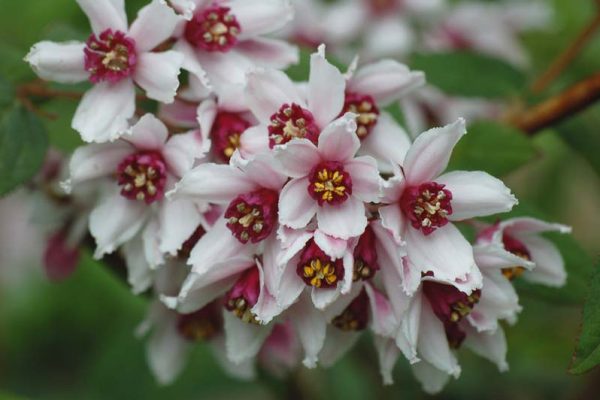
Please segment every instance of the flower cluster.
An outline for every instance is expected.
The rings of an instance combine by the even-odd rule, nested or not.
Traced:
[[[287,0],[195,0],[151,1],[128,26],[122,0],[77,0],[93,27],[87,43],[36,43],[26,59],[41,78],[68,83],[88,80],[93,86],[83,97],[72,122],[86,144],[75,151],[68,164],[68,178],[61,183],[74,199],[86,200],[51,239],[55,263],[70,261],[63,244],[83,241],[80,219],[88,220],[97,258],[119,251],[125,259],[133,292],[151,292],[154,299],[139,335],[149,333],[148,360],[159,382],[170,383],[184,366],[186,355],[195,341],[209,341],[225,369],[243,378],[252,377],[256,359],[276,374],[301,362],[308,368],[335,363],[364,331],[371,331],[384,383],[392,383],[392,366],[403,355],[427,391],[439,391],[450,376],[461,373],[454,353],[465,346],[506,370],[506,343],[500,321],[515,322],[520,306],[511,281],[519,278],[550,285],[562,285],[566,278],[560,254],[540,233],[553,230],[567,232],[569,228],[529,218],[515,218],[487,226],[472,219],[510,211],[518,202],[503,182],[482,171],[446,171],[453,149],[467,130],[464,119],[419,134],[414,141],[386,110],[425,84],[423,74],[389,58],[360,65],[357,60],[343,73],[327,60],[323,45],[310,58],[310,71],[307,82],[294,82],[282,71],[298,59],[297,49],[284,41],[263,36],[280,29],[293,18],[293,9]],[[156,115],[140,108],[139,95],[161,102]],[[472,245],[458,229],[461,225],[478,227],[477,241]],[[388,14],[395,2],[374,2],[382,8],[369,10],[374,15]],[[422,1],[400,2],[418,13]]]

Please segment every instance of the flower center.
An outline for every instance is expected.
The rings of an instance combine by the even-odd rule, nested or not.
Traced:
[[[529,251],[523,243],[519,240],[505,233],[504,232],[502,239],[505,249],[509,252],[527,261],[531,260],[531,256]],[[508,280],[513,280],[521,276],[525,272],[525,268],[517,265],[517,266],[502,269],[502,273]]]
[[[207,340],[215,336],[221,329],[222,322],[219,309],[214,302],[193,313],[187,314],[182,314],[178,316],[177,325],[177,330],[181,336],[190,341],[200,341]]]
[[[460,328],[458,324],[461,320],[470,314],[473,308],[479,301],[481,294],[480,290],[473,291],[470,295],[465,294],[453,286],[445,284],[429,281],[423,281],[423,292],[429,301],[435,315],[443,322],[448,340],[451,347],[456,348],[460,346],[466,335]]]
[[[318,203],[321,207],[325,204],[339,204],[344,202],[352,192],[352,180],[350,176],[345,170],[342,164],[338,162],[323,162],[313,168],[310,174],[309,185],[308,189],[309,193]]]
[[[216,117],[210,134],[213,144],[213,150],[218,158],[222,161],[229,162],[229,160],[233,154],[240,146],[241,136],[246,129],[250,127],[250,123],[244,119],[237,113],[219,112]]]
[[[227,225],[231,232],[240,242],[245,243],[249,241],[256,243],[261,241],[268,237],[273,230],[277,222],[278,204],[278,193],[267,189],[261,189],[254,192],[241,195],[232,201],[225,212],[224,217],[229,219]]]
[[[117,171],[118,184],[122,186],[121,195],[132,200],[145,201],[148,205],[163,198],[167,175],[167,170],[165,162],[160,153],[152,151],[147,151],[128,155],[119,165]]]
[[[295,138],[305,138],[316,144],[320,132],[318,127],[311,112],[294,103],[290,105],[285,104],[280,108],[278,112],[272,115],[270,119],[271,123],[268,128],[269,134],[269,145],[271,149],[276,145],[284,144]]]
[[[228,51],[237,43],[239,35],[241,31],[241,27],[235,16],[231,14],[229,8],[214,5],[196,14],[186,25],[184,33],[185,38],[194,46],[202,50],[213,52],[217,51],[224,52]]]
[[[375,247],[375,235],[371,227],[367,226],[364,233],[362,234],[354,251],[353,281],[363,280],[364,281],[371,279],[380,268],[377,261],[377,253]]]
[[[334,326],[343,331],[357,331],[364,330],[368,323],[369,314],[368,311],[368,305],[369,299],[364,288],[360,293],[341,314],[335,317],[331,322]]]
[[[452,213],[451,201],[452,197],[452,193],[448,190],[444,189],[445,185],[440,184],[433,182],[428,182],[420,185],[407,188],[400,199],[400,208],[410,220],[412,225],[416,229],[420,229],[426,235],[430,234],[437,228],[446,225],[448,221],[447,217]]]
[[[334,261],[321,250],[312,239],[301,254],[300,261],[297,267],[297,273],[304,281],[307,285],[317,288],[334,288],[339,280],[343,279],[344,271],[341,258]]]
[[[473,42],[461,32],[448,25],[442,25],[441,29],[444,36],[449,45],[454,49],[459,50],[467,50],[473,48]]]
[[[377,122],[379,117],[380,112],[376,105],[375,100],[369,95],[363,95],[355,93],[346,93],[344,106],[341,115],[350,112],[357,114],[357,135],[362,140],[368,136]]]
[[[386,14],[397,9],[400,5],[398,0],[364,0],[367,4],[373,14],[381,15]]]
[[[86,71],[90,72],[90,81],[96,83],[107,81],[111,83],[115,83],[129,76],[133,73],[137,60],[134,39],[128,37],[121,31],[113,31],[109,29],[103,32],[98,36],[92,34],[86,43],[84,64]]]
[[[243,273],[234,285],[225,296],[225,308],[233,313],[244,322],[248,323],[259,324],[255,316],[251,310],[257,302],[259,297],[260,287],[259,271],[257,267],[254,266]]]

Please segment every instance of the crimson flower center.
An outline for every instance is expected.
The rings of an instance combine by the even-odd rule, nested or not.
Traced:
[[[371,227],[367,226],[364,233],[362,234],[354,251],[353,281],[363,280],[364,281],[371,279],[380,268],[377,261],[377,254],[375,246],[375,235]]]
[[[400,7],[400,4],[398,0],[363,0],[367,2],[367,6],[371,9],[371,12],[377,15],[383,15],[388,13],[394,11]]]
[[[297,267],[297,273],[307,285],[317,288],[334,288],[344,275],[342,260],[333,260],[323,252],[312,239],[304,249],[300,257],[300,261]]]
[[[211,132],[211,137],[213,144],[213,150],[218,158],[223,161],[228,163],[235,150],[239,148],[241,143],[241,136],[246,129],[250,126],[250,123],[244,119],[237,113],[219,112],[216,117]]]
[[[352,179],[348,172],[346,172],[342,164],[338,162],[323,162],[314,167],[309,176],[309,183],[308,192],[318,203],[321,207],[325,204],[339,204],[344,202],[352,192]]]
[[[193,313],[179,315],[177,321],[177,331],[182,337],[192,342],[207,340],[215,336],[220,331],[222,323],[219,310],[214,302]]]
[[[377,122],[380,114],[379,110],[372,96],[368,95],[363,95],[356,93],[346,93],[344,106],[341,115],[345,114],[347,112],[351,112],[357,114],[357,135],[362,140],[370,134]]]
[[[115,83],[131,75],[135,68],[137,61],[137,57],[134,39],[127,37],[125,33],[109,29],[104,31],[98,36],[92,34],[86,42],[84,66],[86,70],[90,73],[90,81],[96,83],[107,81],[111,83]]]
[[[452,209],[451,204],[452,194],[449,190],[444,189],[445,185],[440,184],[433,182],[429,182],[407,188],[404,192],[400,200],[400,207],[403,212],[409,219],[412,225],[415,229],[419,229],[426,235],[430,234],[436,229],[445,225],[448,223],[448,215],[452,214]]]
[[[202,50],[213,52],[219,51],[226,52],[232,48],[237,43],[239,35],[241,31],[241,27],[235,16],[230,13],[230,8],[218,6],[215,5],[195,14],[191,21],[186,24],[184,35],[187,40],[194,46]]]
[[[335,327],[343,331],[357,331],[364,330],[368,323],[369,314],[368,311],[368,304],[369,300],[364,288],[360,293],[341,314],[335,317],[331,322]]]
[[[121,195],[131,200],[145,201],[148,205],[163,198],[164,194],[167,177],[167,169],[166,164],[160,153],[151,151],[146,151],[132,154],[126,157],[119,165],[117,171],[117,178],[118,184],[122,187],[121,191]]]
[[[258,324],[256,317],[251,310],[258,300],[260,289],[260,280],[258,267],[255,266],[245,271],[225,296],[225,308],[230,311],[244,322]]]
[[[524,243],[510,235],[504,233],[502,238],[503,244],[506,250],[511,253],[527,261],[531,260],[531,255]],[[525,268],[521,266],[517,265],[516,266],[502,269],[502,273],[508,280],[513,280],[521,276],[525,272]]]
[[[269,134],[269,146],[272,148],[277,145],[284,144],[295,138],[305,138],[316,144],[320,131],[311,112],[295,103],[290,104],[292,105],[285,104],[281,106],[278,112],[272,115],[270,119],[271,123],[268,128]]]
[[[251,242],[256,243],[261,241],[268,237],[273,230],[277,222],[278,202],[278,193],[267,189],[261,189],[253,192],[241,195],[232,201],[225,212],[224,217],[228,219],[227,226],[238,240],[243,243]]]

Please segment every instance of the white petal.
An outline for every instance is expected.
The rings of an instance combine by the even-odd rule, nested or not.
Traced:
[[[434,395],[440,392],[448,382],[450,378],[450,375],[443,371],[424,361],[419,362],[419,363],[412,365],[412,370],[416,378],[422,385],[425,392],[431,395]]]
[[[319,153],[313,143],[306,139],[296,139],[286,144],[279,146],[275,152],[275,156],[279,163],[280,163],[284,173],[293,178],[299,178],[307,176],[310,172],[321,160]]]
[[[227,5],[231,8],[231,12],[237,19],[241,26],[241,31],[238,39],[245,40],[257,36],[273,32],[280,29],[293,19],[294,12],[293,8],[288,0],[265,0],[250,3],[244,0],[230,0]]]
[[[88,78],[89,74],[85,69],[84,64],[84,52],[85,44],[78,42],[56,43],[48,41],[42,41],[33,46],[25,59],[40,78],[47,80],[63,83],[76,83],[84,81]]]
[[[394,383],[392,375],[392,370],[398,359],[400,352],[394,341],[389,339],[383,338],[379,336],[374,336],[374,342],[377,352],[379,363],[380,372],[384,385],[390,385]]]
[[[132,24],[128,35],[135,40],[136,48],[138,54],[144,52],[150,51],[163,42],[170,38],[173,34],[177,25],[182,19],[164,1],[158,0],[153,0],[152,2],[140,10],[136,19]]]
[[[307,178],[293,179],[285,185],[280,194],[279,203],[279,222],[291,228],[298,229],[304,228],[311,220],[316,213],[318,208],[317,202],[308,194],[308,190],[309,182]]]
[[[157,118],[151,114],[146,114],[140,119],[122,139],[134,145],[139,150],[162,150],[168,136],[168,131],[165,125]]]
[[[404,129],[387,113],[381,113],[373,130],[362,142],[360,152],[358,153],[373,156],[377,161],[381,172],[390,173],[393,171],[392,164],[402,165],[407,152],[411,144],[410,138]]]
[[[98,259],[105,255],[113,252],[118,247],[134,237],[136,233],[140,230],[145,221],[145,215],[148,210],[144,203],[127,199],[116,192],[100,203],[90,214],[90,233],[95,238],[97,246],[94,257]]]
[[[478,332],[474,329],[467,328],[466,332],[467,334],[464,345],[472,351],[496,364],[501,372],[504,372],[508,370],[508,364],[506,360],[507,346],[506,340],[503,329],[499,328],[494,332]]]
[[[318,52],[311,55],[310,75],[309,79],[307,101],[309,109],[314,115],[316,122],[319,127],[323,128],[337,117],[341,113],[344,102],[346,85],[344,77],[340,71],[325,59],[325,50],[322,44]]]
[[[208,164],[201,164],[184,175],[181,181],[176,184],[175,189],[167,194],[170,198],[189,197],[199,200],[220,204],[226,204],[230,202],[238,195],[250,192],[256,188],[256,184],[245,177],[245,175],[238,169],[228,165]]]
[[[342,117],[328,124],[323,130],[318,139],[318,149],[322,158],[327,161],[333,161],[346,162],[352,159],[360,147],[360,141],[356,133],[356,119],[354,114],[347,113]]]
[[[404,170],[406,175],[406,179],[410,185],[414,185],[433,180],[435,178],[446,169],[453,149],[459,139],[466,133],[465,122],[462,118],[452,124],[439,128],[432,129],[418,136],[406,155],[404,163]]]
[[[292,305],[300,296],[306,286],[302,279],[296,274],[296,268],[299,258],[295,256],[284,268],[281,272],[277,286],[276,299],[278,304],[282,309],[286,309]]]
[[[450,223],[445,226],[437,229],[431,234],[426,236],[419,230],[415,229],[411,226],[406,229],[407,236],[406,237],[408,256],[412,263],[423,272],[432,271],[437,279],[452,281],[459,279],[464,280],[476,268],[472,248],[468,241],[464,238],[460,232],[453,224]]]
[[[421,72],[410,71],[407,66],[391,59],[386,59],[373,63],[369,64],[359,69],[348,83],[348,91],[366,95],[371,95],[379,106],[386,106],[406,95],[417,88],[425,85],[425,75]]]
[[[258,260],[256,264],[259,270],[260,292],[256,304],[252,307],[251,311],[262,324],[266,324],[272,321],[277,316],[284,310],[279,305],[272,293],[270,292],[266,283],[266,278],[265,274],[267,273],[264,269],[262,265]]]
[[[376,335],[393,338],[399,325],[394,315],[391,304],[385,296],[379,292],[370,284],[366,284],[365,287],[369,300],[371,316],[371,328]]]
[[[519,237],[530,253],[532,260],[536,265],[533,271],[525,273],[523,277],[530,282],[542,284],[555,287],[563,286],[566,282],[567,278],[564,262],[562,256],[554,244],[550,241],[544,238],[532,235],[528,236]]]
[[[179,75],[183,64],[184,58],[182,54],[175,51],[167,51],[159,53],[143,53],[138,55],[138,60],[134,77],[135,82],[144,90],[149,98],[164,103],[172,103],[179,87]]]
[[[155,286],[156,290],[163,290],[159,284],[160,278],[166,274],[171,279],[175,278],[175,274],[165,273],[166,268],[157,268],[165,263],[164,255],[165,254],[159,251],[159,225],[157,215],[152,215],[149,221],[144,228],[141,235],[143,244],[146,261],[151,269],[159,271],[155,275]],[[171,289],[172,284],[169,284],[169,291],[175,292],[175,289]],[[165,281],[165,286],[169,283]],[[175,285],[178,286],[179,282]]]
[[[379,212],[383,227],[387,229],[393,236],[397,243],[400,243],[406,239],[403,236],[406,229],[411,229],[403,214],[398,203],[393,203],[393,204],[379,208]]]
[[[529,217],[522,217],[518,218],[514,218],[507,220],[501,222],[499,227],[505,232],[511,235],[518,235],[531,234],[554,231],[562,233],[571,233],[571,227],[565,225],[554,223],[550,223],[537,219]]]
[[[194,165],[196,160],[203,157],[207,149],[206,143],[201,138],[198,131],[191,131],[186,133],[173,135],[167,142],[163,150],[163,155],[171,172],[178,177],[182,177],[191,170]]]
[[[225,311],[223,313],[227,356],[232,363],[239,364],[256,356],[271,330],[272,326],[258,325],[244,322],[235,316],[231,312]]]
[[[192,201],[185,199],[179,199],[171,201],[163,201],[160,208],[159,215],[160,224],[159,237],[159,249],[162,253],[166,253],[175,256],[181,248],[183,244],[194,232],[200,224],[201,217],[199,212]]]
[[[323,252],[333,259],[339,259],[343,257],[348,251],[348,242],[345,240],[336,238],[328,235],[317,229],[314,233],[314,241]]]
[[[360,333],[354,332],[346,332],[332,326],[328,326],[327,330],[325,342],[321,351],[318,356],[320,365],[326,368],[332,367],[336,363],[355,345],[360,336]]]
[[[350,174],[352,181],[352,195],[355,196],[365,202],[370,202],[379,203],[382,185],[382,181],[378,171],[376,162],[371,156],[364,156],[355,158],[346,163],[344,167],[346,171]]]
[[[247,73],[247,85],[245,91],[245,95],[248,106],[261,123],[268,124],[271,116],[279,111],[280,107],[284,104],[288,104],[295,103],[301,106],[305,106],[294,84],[286,74],[281,71],[270,69],[265,70],[261,69]]]
[[[84,181],[111,175],[117,171],[117,167],[126,156],[132,152],[132,146],[123,141],[117,141],[113,143],[99,144],[93,144],[77,148],[73,154],[69,163],[70,176],[71,184],[75,185]]]
[[[243,41],[236,45],[236,50],[250,59],[255,60],[258,66],[280,69],[285,69],[291,65],[298,63],[299,55],[298,48],[282,40],[266,38],[255,38],[255,39]]]
[[[76,111],[72,123],[72,127],[80,133],[83,140],[87,142],[104,142],[116,139],[128,129],[128,121],[134,116],[135,108],[135,87],[130,79],[125,79],[122,81],[113,85],[106,83],[97,84],[84,95]]]
[[[272,154],[259,154],[246,165],[243,169],[247,178],[253,182],[258,186],[278,192],[287,181],[288,177],[280,171],[279,167]]]
[[[133,294],[140,294],[147,290],[152,284],[153,273],[146,259],[144,251],[144,245],[141,239],[141,236],[139,236],[124,245],[123,250],[128,272],[128,283],[131,285]]]
[[[327,320],[326,322],[323,314],[312,306],[312,302],[305,296],[290,310],[291,318],[304,350],[305,357],[302,363],[308,368],[313,368],[317,366],[318,356],[325,342]]]
[[[240,145],[239,149],[241,156],[247,159],[252,158],[254,155],[269,151],[269,139],[268,128],[262,124],[257,126],[251,127],[244,131],[240,139]]]
[[[423,295],[421,291],[417,291],[414,295],[410,302],[409,306],[406,310],[406,312],[395,316],[400,320],[401,325],[396,338],[396,344],[410,363],[413,364],[420,361],[417,355],[417,351],[420,334],[420,327],[421,315],[423,311]]]
[[[319,229],[325,233],[331,236],[342,239],[347,239],[361,235],[364,231],[367,225],[367,218],[365,212],[365,207],[363,202],[354,196],[349,196],[343,203],[334,205],[326,205],[317,208],[317,219]]]
[[[452,213],[448,218],[453,221],[458,221],[477,217],[481,217],[509,211],[519,202],[502,181],[484,172],[478,171],[471,172],[459,171],[454,171],[445,174],[437,178],[435,182],[446,185],[448,190],[452,193],[452,201],[451,199]]]
[[[77,2],[88,17],[93,31],[97,35],[108,29],[116,30],[126,33],[128,28],[127,23],[127,18],[125,11],[124,0],[77,0]]]
[[[311,290],[311,298],[315,308],[319,310],[324,310],[336,300],[340,296],[341,288],[340,290],[341,285],[339,285],[335,288],[325,289],[315,288],[314,286]]]

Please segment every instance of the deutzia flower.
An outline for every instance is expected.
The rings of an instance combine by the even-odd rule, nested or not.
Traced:
[[[180,18],[162,0],[154,0],[140,11],[136,20],[128,27],[123,0],[78,0],[78,3],[89,18],[93,32],[86,43],[73,42],[59,43],[45,41],[35,44],[25,59],[41,78],[62,83],[75,83],[90,80],[95,86],[83,96],[73,119],[72,127],[80,133],[85,142],[104,142],[115,139],[125,132],[136,108],[136,89],[134,83],[143,88],[149,98],[165,103],[172,102],[179,86],[178,76],[183,62],[183,55],[175,51],[156,52],[152,51],[172,35]]]

